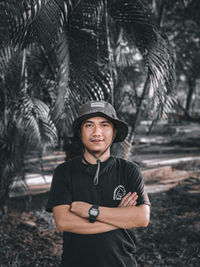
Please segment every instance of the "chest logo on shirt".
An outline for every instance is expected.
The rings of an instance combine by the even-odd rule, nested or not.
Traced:
[[[113,200],[122,200],[122,198],[126,195],[126,191],[124,186],[122,185],[117,186],[114,190],[113,195]]]

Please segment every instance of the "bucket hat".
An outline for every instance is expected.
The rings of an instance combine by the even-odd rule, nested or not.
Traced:
[[[87,120],[89,118],[98,116],[107,118],[109,120],[113,123],[117,131],[116,136],[113,142],[119,142],[123,141],[126,137],[128,133],[128,127],[127,123],[126,123],[117,118],[116,112],[114,108],[110,103],[103,101],[89,101],[81,106],[79,110],[78,116],[74,121],[72,125],[73,129],[73,132],[74,136],[77,136],[78,129],[80,129],[80,127],[83,121]]]

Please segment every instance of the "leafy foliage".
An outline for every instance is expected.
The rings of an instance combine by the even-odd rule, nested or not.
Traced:
[[[9,187],[15,178],[24,178],[24,157],[30,149],[41,151],[45,150],[46,147],[55,145],[57,140],[57,131],[50,117],[50,111],[48,105],[32,96],[29,96],[27,91],[34,91],[34,84],[27,83],[26,71],[22,71],[22,65],[24,65],[24,70],[26,70],[26,64],[21,64],[25,61],[24,55],[27,53],[17,53],[10,47],[6,47],[0,50],[5,55],[1,62],[0,97],[0,147],[1,153],[0,160],[1,164],[0,171],[0,204],[3,205],[9,193]],[[32,59],[34,57],[28,57],[28,59]],[[27,51],[28,54],[31,51]]]
[[[36,1],[27,1],[9,2],[2,4],[3,10],[13,12],[13,16],[6,15],[3,21],[12,25],[14,20],[17,29],[9,30],[9,42],[14,45],[20,44],[22,47],[28,44],[31,40],[35,40],[43,47],[52,66],[56,67],[58,78],[57,97],[53,111],[53,117],[55,122],[59,121],[64,115],[64,98],[68,104],[70,100],[76,94],[74,91],[82,91],[84,96],[80,95],[79,98],[88,99],[92,98],[101,99],[105,98],[109,100],[111,81],[113,77],[109,70],[110,63],[114,69],[118,62],[110,62],[108,51],[108,38],[111,38],[112,49],[116,51],[116,39],[118,39],[118,47],[121,43],[118,37],[123,31],[123,40],[127,40],[127,46],[131,47],[135,44],[140,50],[151,72],[151,84],[154,90],[157,101],[154,101],[155,106],[159,106],[157,112],[160,116],[169,109],[159,108],[167,103],[168,108],[173,101],[169,98],[174,98],[173,92],[174,72],[172,56],[167,47],[168,43],[164,41],[151,17],[150,13],[142,1],[138,0],[114,1],[94,1],[90,0],[80,1]],[[115,35],[107,36],[107,27],[114,29]],[[72,83],[68,84],[69,79],[72,80],[72,75],[74,80],[79,80],[76,84]],[[165,91],[167,93],[169,101],[165,101]],[[160,66],[167,66],[166,70],[162,71]],[[19,9],[24,17],[23,24]],[[53,52],[54,59],[48,54]],[[76,98],[72,101],[79,102]],[[73,70],[69,75],[69,69]],[[133,56],[130,54],[129,59]],[[128,61],[130,66],[131,60]],[[83,43],[83,47],[79,46]],[[80,49],[78,52],[76,48]]]
[[[16,121],[16,124],[22,135],[26,137],[27,141],[25,140],[29,145],[30,149],[31,148],[37,149],[35,148],[41,149],[42,146],[47,145],[53,146],[57,139],[57,135],[55,126],[50,118],[50,114],[48,106],[40,100],[33,98],[31,99],[28,95],[24,95],[26,96],[21,97],[18,106],[16,107],[14,117]]]
[[[101,99],[112,100],[113,85],[117,84],[121,69],[127,66],[134,67],[135,63],[133,49],[137,48],[146,63],[145,73],[149,73],[153,95],[153,106],[157,117],[166,113],[171,107],[173,103],[174,63],[171,48],[161,35],[145,4],[140,0],[100,0],[96,1],[92,0],[43,0],[16,0],[10,1],[6,0],[0,2],[0,54],[3,58],[0,68],[1,80],[2,85],[0,91],[3,107],[1,111],[2,118],[1,125],[5,132],[10,130],[7,117],[12,118],[13,126],[17,131],[17,136],[22,137],[28,146],[44,147],[48,144],[55,144],[56,134],[55,124],[61,137],[65,136],[70,134],[70,125],[77,113],[77,108],[79,104],[91,99]],[[16,139],[12,146],[16,148],[20,142]]]
[[[197,94],[196,86],[195,86],[200,76],[200,71],[199,60],[200,54],[199,50],[200,44],[199,16],[200,8],[200,2],[197,0],[191,0],[185,8],[181,1],[170,1],[166,2],[165,7],[165,13],[163,17],[163,24],[162,28],[166,33],[171,41],[174,47],[176,55],[176,65],[177,87],[177,91],[179,98],[179,106],[181,106],[181,113],[183,109],[186,116],[190,115],[192,106],[196,103],[193,101],[195,93]],[[184,87],[180,86],[183,82],[184,79]],[[173,28],[173,31],[170,30]]]

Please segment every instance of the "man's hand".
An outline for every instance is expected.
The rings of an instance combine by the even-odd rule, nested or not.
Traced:
[[[92,205],[88,203],[79,201],[76,201],[71,203],[71,209],[70,207],[71,212],[83,218],[89,218],[89,216],[88,212],[90,208]]]
[[[129,193],[125,195],[123,199],[121,201],[118,207],[123,207],[132,206],[136,206],[137,202],[136,199],[137,201],[138,196],[136,192],[133,193],[129,192]]]

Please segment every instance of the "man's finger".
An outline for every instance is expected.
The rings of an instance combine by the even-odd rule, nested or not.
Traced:
[[[130,197],[129,196],[123,204],[123,206],[127,206],[132,204],[129,203],[132,201],[136,201],[138,197],[136,193],[133,193]]]
[[[135,193],[130,194],[124,199],[123,200],[120,204],[120,207],[124,207],[130,205],[133,205],[129,203],[131,202],[132,203],[133,202],[137,200],[138,196],[136,192],[133,192]]]
[[[131,197],[129,196],[133,193],[130,192],[126,194],[121,201],[119,205],[119,207],[123,206],[124,202],[126,201],[128,197]]]
[[[137,205],[137,201],[132,200],[129,202],[129,206],[136,206]]]

